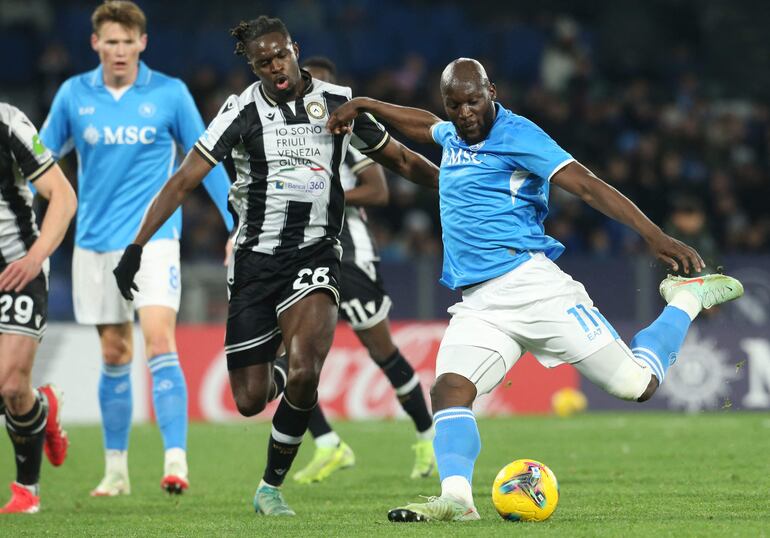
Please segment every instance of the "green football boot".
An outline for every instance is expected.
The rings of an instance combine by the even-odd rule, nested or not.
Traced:
[[[395,508],[388,512],[388,519],[392,522],[414,522],[437,521],[471,521],[481,519],[475,507],[467,507],[462,504],[450,499],[442,497],[430,497],[426,503],[415,503],[409,504],[403,507]]]
[[[351,448],[344,442],[340,442],[339,446],[335,447],[316,447],[314,455],[308,465],[293,475],[293,479],[302,484],[309,484],[315,482],[319,482],[327,478],[336,471],[352,467],[355,463],[355,456]]]
[[[412,447],[415,452],[415,462],[410,476],[412,479],[425,478],[435,474],[436,470],[436,463],[432,441],[430,440],[419,440]]]
[[[744,292],[743,285],[735,278],[721,274],[711,274],[688,278],[670,275],[660,283],[659,290],[661,295],[668,304],[679,291],[688,291],[700,300],[703,309],[708,309],[712,307],[741,297]]]
[[[270,516],[295,516],[296,514],[288,505],[284,499],[279,488],[274,487],[267,485],[263,485],[256,490],[253,502],[254,509],[258,513]]]

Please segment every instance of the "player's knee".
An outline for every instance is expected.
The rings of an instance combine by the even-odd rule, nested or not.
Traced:
[[[5,378],[0,386],[0,395],[4,401],[9,403],[9,407],[13,405],[14,402],[24,397],[31,390],[29,377],[19,372],[14,372]]]
[[[112,365],[119,365],[131,363],[133,349],[130,344],[125,340],[121,338],[113,338],[102,342],[102,351],[105,364]]]
[[[628,401],[645,401],[651,397],[657,387],[657,381],[652,374],[650,369],[636,361],[631,352],[622,342],[616,342],[574,364],[577,369],[591,381],[613,396]]]
[[[637,398],[637,402],[644,402],[649,400],[656,391],[659,386],[659,381],[655,375],[651,375],[649,383],[642,395]]]
[[[287,390],[293,394],[310,394],[315,392],[318,386],[320,374],[319,369],[313,364],[306,361],[296,365],[291,365],[289,369],[287,383]]]
[[[149,358],[165,354],[172,352],[173,347],[172,346],[173,342],[169,336],[164,334],[145,335],[145,346],[146,356]]]
[[[625,372],[618,372],[623,375],[615,375],[607,384],[604,388],[610,394],[620,399],[641,402],[648,400],[652,395],[657,387],[657,379],[649,374],[649,370],[643,368],[639,368]]]
[[[240,391],[234,391],[233,396],[238,410],[241,415],[245,417],[251,417],[258,414],[264,410],[268,402],[267,395],[242,390]]]
[[[459,406],[470,407],[475,399],[477,391],[476,386],[468,379],[462,375],[451,373],[444,373],[439,376],[434,383],[430,390],[432,405],[433,409],[443,409],[449,407]]]

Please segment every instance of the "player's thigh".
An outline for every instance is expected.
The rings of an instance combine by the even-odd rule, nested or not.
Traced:
[[[47,260],[41,272],[20,291],[5,291],[0,293],[0,388],[6,404],[12,412],[24,412],[32,397],[31,386],[31,372],[37,347],[45,332],[47,323],[48,287],[47,271],[48,267]]]
[[[337,315],[340,299],[340,263],[337,252],[331,247],[322,245],[312,252],[305,253],[293,263],[293,267],[287,270],[285,285],[281,291],[276,308],[280,328],[289,358],[290,370],[299,366],[297,360],[323,361],[331,346],[337,321]]]
[[[144,339],[146,351],[146,356],[148,359],[155,356],[167,353],[174,353],[177,351],[175,339],[176,311],[170,307],[157,305],[151,305],[138,308],[138,316]]]
[[[352,262],[346,262],[341,264],[340,297],[340,317],[349,323],[356,332],[372,328],[384,320],[386,320],[392,304],[384,288],[378,265],[374,262],[357,264]]]
[[[16,333],[0,333],[0,388],[4,392],[24,384],[29,384],[35,355],[39,342],[35,337]],[[9,387],[10,383],[14,387]]]
[[[274,261],[271,257],[246,250],[235,250],[232,263],[228,269],[228,315],[226,324],[225,349],[228,370],[232,371],[259,364],[270,363],[275,360],[276,351],[281,340],[281,335],[275,310],[276,298],[281,287],[276,283]],[[268,378],[265,382],[265,388],[270,383]]]
[[[329,293],[328,289],[321,288],[311,292],[283,311],[279,315],[279,323],[289,358],[290,370],[299,366],[298,361],[317,363],[324,360],[332,344],[337,320],[337,312],[338,304],[334,295]]]
[[[94,325],[122,324],[133,320],[133,305],[122,297],[112,272],[120,258],[122,251],[115,251],[102,253],[80,248],[76,246],[73,252],[72,281],[73,304],[76,321],[81,324]]]
[[[469,315],[453,316],[441,343],[436,360],[436,375],[437,381],[444,374],[458,374],[475,385],[477,395],[486,394],[494,389],[523,354],[521,346],[508,335],[484,320]]]
[[[615,397],[626,400],[637,401],[648,389],[652,380],[652,372],[650,368],[636,359],[630,349],[622,341],[618,339],[581,360],[573,365],[579,372],[593,383]]]
[[[498,291],[503,302],[507,296],[516,304],[505,316],[506,328],[512,336],[537,358],[544,366],[551,367],[564,363],[576,362],[598,351],[619,338],[617,332],[594,305],[582,284],[574,280],[550,260],[541,255],[522,266],[523,271],[516,280],[509,282],[509,286]]]
[[[179,241],[171,239],[161,239],[149,242],[143,249],[141,266],[135,277],[135,281],[140,291],[135,292],[134,307],[140,309],[149,306],[164,306],[178,313],[181,297],[181,281],[180,264]]]

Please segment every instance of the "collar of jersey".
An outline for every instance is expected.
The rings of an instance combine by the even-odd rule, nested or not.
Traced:
[[[139,61],[139,68],[137,78],[133,85],[138,87],[147,85],[151,79],[152,71],[143,61]],[[93,87],[104,87],[103,70],[103,66],[99,65],[94,71],[89,84]]]
[[[300,97],[305,96],[313,90],[314,82],[311,75],[307,70],[300,68],[301,76],[305,83],[305,89],[303,93]],[[278,106],[278,103],[267,95],[267,93],[263,90],[261,82],[259,88],[260,94],[266,102],[266,103],[273,107]]]

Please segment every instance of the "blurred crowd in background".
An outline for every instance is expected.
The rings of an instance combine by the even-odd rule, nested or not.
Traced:
[[[354,93],[427,109],[444,118],[438,81],[445,63],[459,56],[475,57],[485,65],[502,104],[536,122],[579,161],[632,199],[655,223],[696,247],[713,269],[724,253],[770,251],[770,122],[767,39],[770,11],[753,3],[675,0],[640,3],[628,1],[578,3],[554,0],[542,3],[477,1],[473,3],[416,1],[284,0],[278,2],[230,1],[215,5],[198,0],[183,4],[139,1],[149,18],[149,46],[143,57],[151,67],[186,80],[206,122],[212,119],[228,94],[239,93],[255,79],[241,58],[235,57],[228,28],[264,13],[283,18],[304,56],[327,55],[339,65],[341,83],[352,86]],[[0,0],[0,98],[21,106],[40,126],[57,87],[70,75],[95,67],[98,59],[89,46],[90,14],[97,3]],[[389,175],[390,205],[368,211],[385,261],[441,255],[437,195]],[[641,238],[559,189],[553,189],[547,231],[567,246],[567,254],[606,258],[645,250]],[[221,262],[225,232],[217,213],[205,194],[197,193],[184,206],[183,259]],[[437,163],[440,158],[438,147],[415,147]],[[68,175],[75,179],[75,162],[69,160]]]

